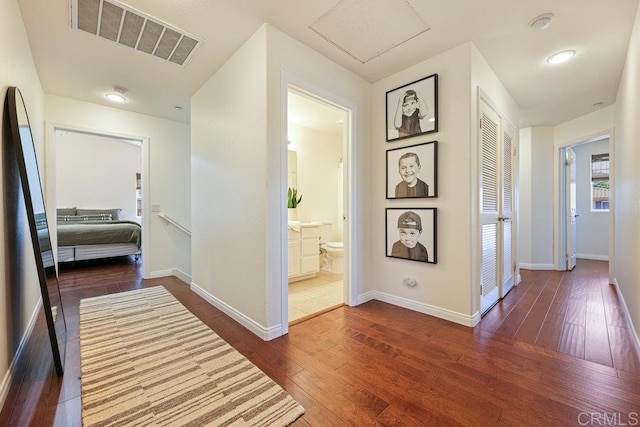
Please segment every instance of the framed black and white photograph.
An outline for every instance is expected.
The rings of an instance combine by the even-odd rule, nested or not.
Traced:
[[[437,73],[387,92],[386,93],[386,141],[389,142],[430,133],[437,132],[438,124]]]
[[[437,176],[438,154],[438,141],[434,141],[410,146],[386,150],[386,199],[411,198],[434,198],[438,196]]]
[[[386,208],[386,257],[398,258],[421,262],[437,264],[437,208]]]

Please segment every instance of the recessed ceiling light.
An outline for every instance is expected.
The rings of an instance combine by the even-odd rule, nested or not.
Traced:
[[[123,95],[115,93],[109,93],[105,96],[110,100],[114,102],[121,103],[122,103],[126,101],[126,99]]]
[[[545,29],[549,27],[553,19],[554,15],[551,13],[545,13],[534,18],[529,24],[530,28],[534,30],[541,30]]]
[[[110,101],[118,103],[122,103],[126,101],[124,94],[129,90],[126,88],[118,86],[114,86],[113,91],[113,92],[108,93],[105,95]]]
[[[174,108],[179,111],[184,109],[183,108],[182,106],[181,106],[175,106]]]
[[[570,59],[575,55],[576,51],[574,50],[566,50],[557,53],[551,56],[546,61],[552,64],[559,64],[564,62]]]
[[[604,105],[604,102],[600,101],[598,102],[596,102],[592,104],[592,106],[597,107]]]

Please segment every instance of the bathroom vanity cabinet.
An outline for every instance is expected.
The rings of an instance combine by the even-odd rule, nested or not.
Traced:
[[[289,251],[288,260],[288,277],[290,282],[313,277],[319,272],[319,259],[320,225],[311,223],[300,223],[298,227],[289,227],[288,236],[288,247]]]

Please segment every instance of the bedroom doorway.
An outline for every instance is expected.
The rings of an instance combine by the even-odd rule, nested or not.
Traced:
[[[64,263],[94,260],[122,260],[136,265],[146,277],[145,248],[144,201],[148,152],[146,139],[74,129],[53,127],[48,134],[53,137],[55,150],[49,150],[47,162],[53,170],[47,171],[54,184],[48,192],[54,211],[49,213],[56,216],[57,230],[55,244],[58,248],[58,263]],[[77,230],[82,227],[81,235],[85,233],[85,226],[95,226],[101,233],[107,224],[111,228],[118,228],[117,233],[122,232],[122,237],[111,243],[99,241],[97,236],[87,241],[69,234],[69,230]]]
[[[613,164],[610,164],[610,155],[613,148],[611,132],[604,133],[558,147],[558,202],[560,214],[556,222],[559,231],[555,243],[559,249],[556,261],[558,270],[572,270],[577,258],[605,261],[610,261],[613,250],[613,215],[609,214],[614,207],[610,194],[613,188]]]

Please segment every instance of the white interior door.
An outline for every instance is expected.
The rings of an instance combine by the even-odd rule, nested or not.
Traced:
[[[483,102],[480,106],[480,145],[480,218],[481,240],[481,275],[480,279],[481,293],[481,312],[483,313],[496,304],[500,297],[499,286],[500,271],[499,266],[499,219],[499,170],[501,153],[499,149],[500,143],[499,134],[500,116]]]
[[[567,250],[567,255],[566,270],[572,270],[576,265],[576,249],[577,243],[576,220],[577,215],[576,210],[576,158],[575,153],[570,147],[566,149],[566,160],[565,164],[566,172],[566,189],[565,193],[566,201],[567,240],[566,244]]]
[[[514,256],[514,203],[515,193],[514,178],[515,129],[499,116],[500,115],[482,100],[479,111],[480,115],[480,203],[481,259],[480,285],[481,289],[481,313],[484,313],[497,303],[499,299],[505,296],[515,283],[514,276],[515,269]]]
[[[512,245],[513,239],[513,222],[514,208],[513,203],[514,199],[513,162],[515,153],[514,146],[515,129],[502,122],[502,167],[501,204],[502,212],[498,219],[501,224],[500,231],[500,236],[502,260],[502,270],[501,285],[499,293],[501,298],[505,296],[514,286],[514,274],[513,249]]]

